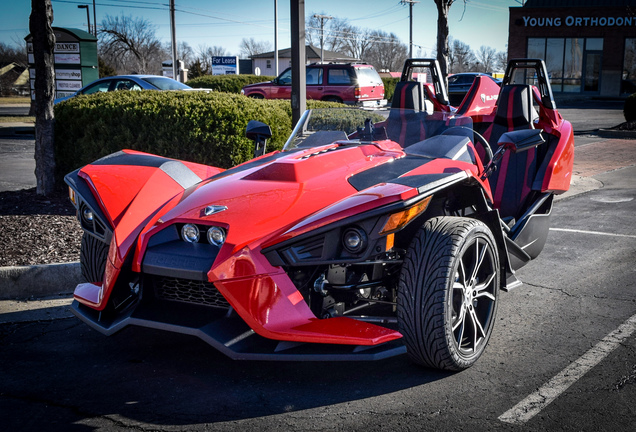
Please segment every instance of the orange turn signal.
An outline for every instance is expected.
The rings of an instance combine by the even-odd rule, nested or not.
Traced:
[[[380,232],[380,235],[390,234],[400,230],[416,217],[426,210],[433,196],[429,196],[412,206],[404,210],[390,215],[384,226]]]
[[[76,205],[77,205],[75,191],[71,188],[69,186],[69,197],[73,204]]]

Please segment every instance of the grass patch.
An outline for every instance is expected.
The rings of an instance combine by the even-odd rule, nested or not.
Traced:
[[[8,97],[0,97],[0,105],[11,104],[23,104],[28,105],[32,102],[28,96],[21,97],[17,96],[10,96]]]
[[[0,123],[14,123],[18,122],[31,123],[35,123],[35,117],[33,116],[0,116]]]

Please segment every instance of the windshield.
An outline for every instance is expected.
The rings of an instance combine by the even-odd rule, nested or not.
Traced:
[[[192,88],[175,80],[165,77],[147,77],[142,79],[156,87],[160,90],[188,90]]]
[[[421,111],[400,109],[368,110],[349,108],[331,108],[323,109],[307,110],[302,116],[284,147],[284,152],[298,148],[310,148],[330,144],[339,140],[345,144],[358,144],[365,142],[388,140],[394,141],[404,148],[437,135],[457,135],[464,136],[474,142],[471,117],[458,116],[451,113],[440,112],[428,113]]]

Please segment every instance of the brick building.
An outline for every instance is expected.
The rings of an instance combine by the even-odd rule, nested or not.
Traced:
[[[636,0],[527,0],[522,7],[510,7],[508,52],[509,58],[527,57],[545,59],[554,93],[571,93],[594,96],[620,96],[636,92]]]

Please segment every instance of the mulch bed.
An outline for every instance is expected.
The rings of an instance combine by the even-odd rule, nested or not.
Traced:
[[[66,191],[57,192],[49,197],[43,197],[36,194],[35,188],[13,191],[0,192],[0,266],[11,266],[59,263],[78,261],[82,231],[75,216],[75,210],[69,199]]]
[[[610,129],[613,130],[619,130],[636,131],[636,121],[631,121],[629,122],[625,122],[618,125]]]

